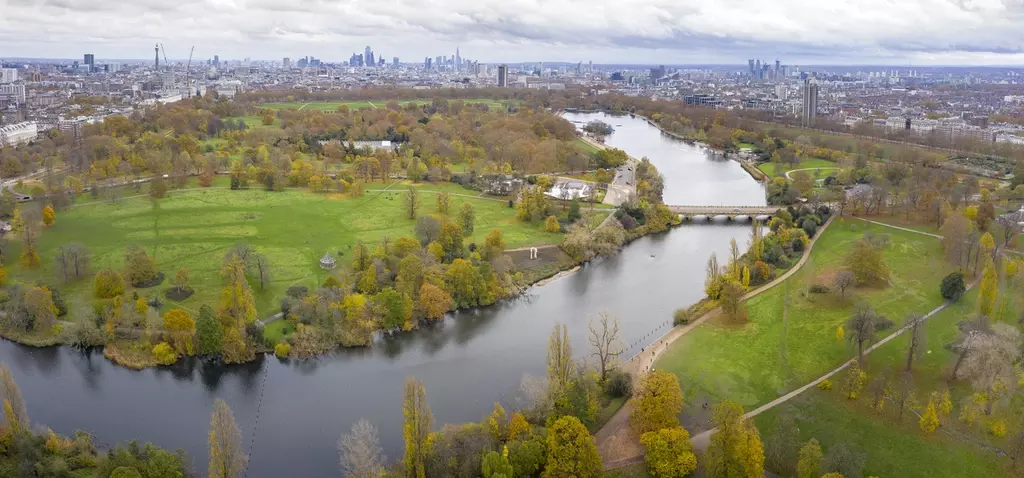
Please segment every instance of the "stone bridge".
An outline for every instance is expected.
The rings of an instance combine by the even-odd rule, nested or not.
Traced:
[[[670,210],[682,216],[684,220],[699,220],[703,219],[712,220],[719,217],[727,218],[727,220],[746,221],[753,219],[765,221],[775,215],[783,207],[775,206],[668,206]]]

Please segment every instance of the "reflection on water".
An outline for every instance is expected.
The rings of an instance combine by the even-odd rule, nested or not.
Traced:
[[[402,456],[401,399],[404,380],[413,375],[424,381],[436,424],[481,420],[497,400],[511,407],[524,372],[543,377],[548,334],[557,323],[567,324],[575,356],[585,357],[587,321],[604,310],[621,317],[623,339],[628,357],[668,330],[673,310],[698,300],[702,294],[704,264],[712,251],[724,258],[732,238],[745,245],[750,226],[702,224],[681,226],[667,233],[634,241],[615,257],[596,260],[576,273],[529,290],[527,297],[475,310],[462,311],[412,332],[381,335],[372,347],[339,350],[316,361],[281,360],[269,355],[249,364],[227,366],[194,359],[168,367],[135,371],[111,365],[99,351],[79,351],[68,348],[30,348],[0,340],[0,360],[9,363],[26,399],[33,422],[65,434],[87,429],[106,444],[135,439],[189,452],[198,471],[206,468],[206,439],[212,402],[220,397],[230,404],[248,445],[260,411],[248,476],[260,477],[337,475],[336,439],[362,417],[378,426],[382,445],[392,461]],[[648,155],[666,175],[666,200],[673,189],[703,189],[710,202],[732,200],[729,196],[752,198],[762,195],[761,186],[740,171],[744,190],[737,193],[733,184],[716,190],[716,181],[732,182],[722,171],[707,178],[679,172],[669,164],[682,156],[655,157],[657,147],[670,152],[682,144],[663,137],[655,130],[637,138],[671,144],[625,145],[620,133],[652,127],[627,117],[614,120],[622,126],[607,140],[636,156]],[[739,170],[737,163],[715,161],[713,166]]]

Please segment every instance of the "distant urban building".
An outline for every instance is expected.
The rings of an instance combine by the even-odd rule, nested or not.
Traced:
[[[394,67],[398,67],[399,65],[399,58],[397,57],[393,57],[392,64]]]
[[[505,63],[498,66],[497,77],[497,87],[508,87],[508,67]]]
[[[1,127],[0,128],[0,146],[14,146],[27,143],[36,139],[38,134],[38,130],[37,123],[33,121],[31,122],[23,122]]]
[[[86,66],[88,71],[91,72],[95,71],[95,60],[93,54],[84,54],[84,63]]]
[[[652,82],[656,82],[659,79],[665,76],[666,72],[664,65],[659,65],[658,67],[650,69],[650,75]]]
[[[284,57],[282,62],[284,70],[285,69],[291,69],[292,65],[291,59],[286,57]]]
[[[711,95],[705,94],[696,94],[694,95],[688,95],[683,97],[685,104],[690,105],[696,105],[715,106],[721,104],[721,101]]]
[[[804,79],[802,112],[801,121],[802,125],[807,127],[814,126],[816,117],[818,101],[819,87],[817,83],[809,78]]]
[[[755,71],[756,73],[755,66],[755,60],[753,59],[749,59],[748,62],[748,72],[751,77],[755,76]]]
[[[460,54],[459,48],[457,47],[456,53],[454,59],[454,60],[456,71],[462,71],[462,60]]]
[[[22,83],[10,83],[6,84],[0,84],[0,97],[19,105],[24,104],[26,101],[25,85]]]
[[[12,83],[18,80],[18,70],[14,68],[0,68],[0,83]]]
[[[429,57],[425,57],[424,63],[424,67],[427,71],[432,70],[432,63],[433,59]]]
[[[371,67],[376,65],[373,52],[370,46],[366,46],[364,56],[363,55],[364,66]]]

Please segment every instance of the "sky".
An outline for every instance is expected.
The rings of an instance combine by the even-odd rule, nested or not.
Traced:
[[[218,55],[223,59],[277,60],[311,55],[327,61],[341,61],[370,45],[378,57],[419,63],[425,56],[452,55],[458,46],[463,57],[487,63],[549,61],[648,64],[745,64],[748,58],[780,59],[783,64],[964,65],[1024,65],[1024,0],[0,0],[0,57],[81,58],[83,53],[94,53],[97,59],[152,59],[155,43],[162,43],[169,58],[184,59],[195,45],[194,59],[202,61]]]

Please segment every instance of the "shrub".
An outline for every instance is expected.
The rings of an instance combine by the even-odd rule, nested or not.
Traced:
[[[963,274],[959,272],[955,272],[946,276],[942,281],[940,288],[941,294],[944,299],[951,301],[956,301],[960,299],[966,290]]]
[[[819,294],[824,294],[829,292],[830,288],[823,284],[814,284],[810,286],[809,291],[810,293]]]
[[[174,349],[166,342],[161,342],[152,349],[152,354],[156,362],[163,365],[170,365],[177,361],[178,356]]]
[[[832,390],[832,383],[831,381],[826,379],[822,381],[817,385],[818,389],[824,391],[828,391]]]
[[[629,373],[616,370],[612,370],[609,375],[604,386],[604,390],[606,394],[612,397],[629,397],[632,393],[632,378]]]
[[[692,315],[691,311],[687,308],[680,308],[676,309],[673,315],[673,325],[684,325],[689,323],[692,319]]]
[[[295,285],[289,287],[286,292],[287,296],[299,299],[306,297],[308,294],[308,287],[299,285]]]
[[[286,358],[289,354],[291,348],[289,343],[281,343],[275,344],[274,351],[275,355],[279,358]]]
[[[815,220],[814,221],[815,217],[808,217],[803,220],[801,227],[808,237],[814,237],[815,234],[818,228],[818,224]]]
[[[1001,419],[994,419],[989,425],[989,433],[998,438],[1002,438],[1006,435],[1007,431],[1005,420]]]

